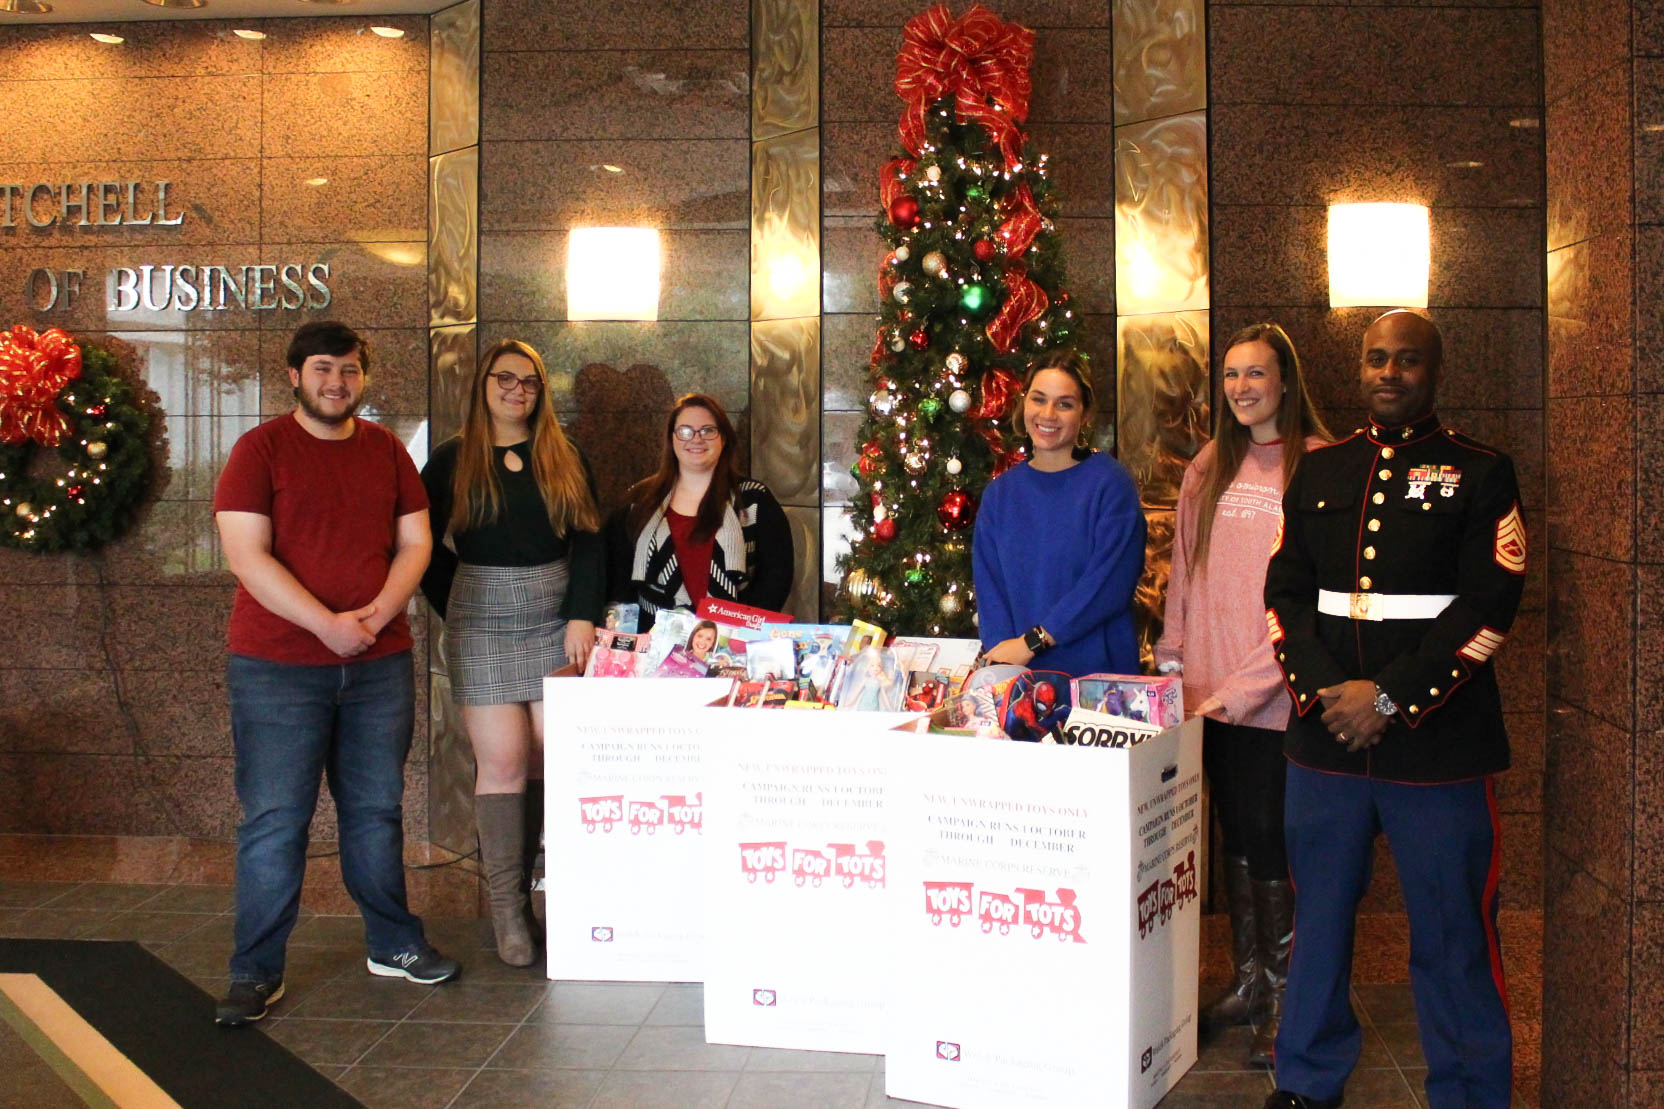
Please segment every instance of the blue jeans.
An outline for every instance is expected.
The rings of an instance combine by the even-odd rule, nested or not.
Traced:
[[[326,774],[338,813],[340,865],[345,886],[362,913],[370,956],[384,958],[425,943],[421,922],[409,911],[404,881],[402,807],[404,765],[411,745],[414,720],[414,679],[409,651],[371,661],[321,666],[290,665],[233,654],[228,661],[227,678],[236,757],[235,782],[244,817],[238,831],[235,937],[229,972],[233,980],[274,980],[284,973],[286,942],[297,920],[311,820],[316,808],[321,780]]]

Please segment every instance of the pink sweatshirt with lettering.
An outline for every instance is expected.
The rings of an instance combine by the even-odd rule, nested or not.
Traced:
[[[1283,443],[1251,444],[1233,483],[1220,495],[1204,567],[1191,565],[1188,556],[1197,534],[1202,480],[1216,456],[1214,443],[1206,444],[1186,471],[1177,507],[1174,545],[1162,635],[1154,650],[1155,662],[1182,661],[1186,706],[1192,711],[1211,695],[1221,701],[1229,723],[1280,731],[1286,729],[1290,706],[1270,643],[1263,596],[1266,571],[1281,520]],[[1307,441],[1307,450],[1325,444],[1315,436]]]

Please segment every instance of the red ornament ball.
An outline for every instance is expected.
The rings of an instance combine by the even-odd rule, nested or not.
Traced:
[[[930,344],[930,337],[926,328],[920,327],[911,332],[907,340],[915,350],[926,350]]]
[[[951,531],[959,531],[971,526],[976,514],[976,506],[974,500],[962,490],[952,490],[944,495],[937,509],[938,518],[943,527]]]
[[[916,226],[920,221],[918,201],[914,197],[904,195],[896,198],[890,205],[888,212],[891,222],[899,228],[910,229]]]
[[[883,448],[879,441],[875,439],[869,441],[862,446],[862,456],[876,460],[881,459],[883,452]],[[885,383],[881,388],[894,388],[889,383]]]
[[[876,522],[873,529],[874,538],[880,542],[886,544],[894,540],[897,534],[897,525],[893,518],[888,516],[884,519]]]
[[[870,455],[863,454],[857,461],[856,465],[859,475],[864,478],[871,478],[878,472],[880,464],[879,459]]]
[[[972,247],[974,256],[978,262],[985,264],[993,260],[997,252],[995,244],[990,240],[982,239],[975,242]]]

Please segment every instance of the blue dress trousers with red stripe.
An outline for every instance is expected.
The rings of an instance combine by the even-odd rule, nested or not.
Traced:
[[[1374,837],[1385,833],[1399,874],[1411,931],[1410,976],[1428,1069],[1427,1092],[1431,1109],[1507,1109],[1511,1087],[1511,1038],[1496,926],[1500,847],[1491,777],[1510,763],[1493,658],[1512,626],[1525,581],[1525,540],[1514,468],[1508,457],[1443,426],[1431,415],[1401,429],[1375,425],[1307,456],[1284,494],[1284,529],[1266,575],[1267,621],[1294,708],[1284,744],[1289,761],[1285,813],[1291,876],[1296,888],[1295,943],[1275,1054],[1278,1087],[1314,1098],[1339,1097],[1361,1050],[1361,1034],[1349,1002],[1355,911],[1369,881]],[[1351,753],[1324,726],[1318,689],[1357,679],[1371,680],[1399,706],[1377,746]],[[1406,596],[1452,598],[1434,618],[1370,619]],[[1350,602],[1345,616],[1319,611],[1319,590]]]

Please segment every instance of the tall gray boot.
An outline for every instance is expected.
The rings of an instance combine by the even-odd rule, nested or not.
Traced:
[[[475,801],[481,867],[487,886],[493,929],[499,957],[506,964],[518,967],[531,965],[538,955],[528,927],[528,905],[523,883],[524,794],[476,794]]]
[[[1203,1007],[1199,1019],[1199,1030],[1204,1036],[1225,1027],[1249,1024],[1263,998],[1256,934],[1254,905],[1247,857],[1227,856],[1223,860],[1228,913],[1231,925],[1234,980],[1225,992]]]
[[[1288,977],[1294,930],[1294,891],[1291,881],[1256,881],[1252,883],[1258,954],[1264,977],[1266,997],[1262,1012],[1255,1014],[1256,1031],[1248,1059],[1249,1065],[1270,1067],[1274,1065],[1274,1050]]]

